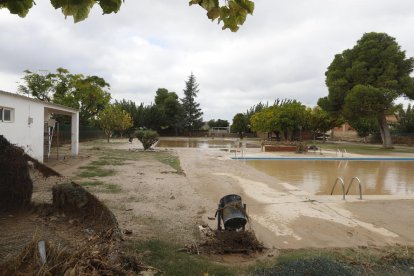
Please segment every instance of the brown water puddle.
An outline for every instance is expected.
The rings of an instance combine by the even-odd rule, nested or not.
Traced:
[[[297,187],[312,194],[319,195],[325,195],[330,193],[337,177],[344,179],[346,190],[352,177],[357,177],[362,181],[362,195],[414,195],[414,162],[395,161],[324,161],[308,160],[304,161],[300,160],[248,160],[247,164],[276,178],[280,182],[285,182]],[[358,194],[358,184],[355,180],[348,194]],[[334,194],[342,194],[341,189],[339,184],[335,189]]]
[[[213,139],[191,139],[169,140],[161,140],[157,143],[156,147],[183,148],[199,148],[203,149],[212,148],[222,148],[237,147],[237,143],[240,143],[239,147],[243,145],[243,147],[252,148],[260,148],[260,145],[253,144],[249,143],[236,141],[227,139]]]

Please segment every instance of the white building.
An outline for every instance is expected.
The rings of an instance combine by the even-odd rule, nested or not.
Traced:
[[[53,125],[54,121],[50,119],[52,114],[66,115],[71,116],[71,155],[76,156],[79,152],[79,111],[71,108],[34,99],[0,90],[0,135],[3,135],[11,143],[19,146],[24,149],[26,153],[42,162],[47,151],[47,143],[51,141],[44,141],[49,138],[49,134],[45,135],[45,131],[50,132],[49,126]]]

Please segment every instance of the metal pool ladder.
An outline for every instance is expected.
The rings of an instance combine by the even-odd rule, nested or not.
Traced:
[[[346,149],[342,149],[342,150],[338,148],[337,148],[336,152],[336,156],[341,155],[342,158],[346,156],[344,155],[348,153],[347,152]]]
[[[357,177],[353,177],[350,182],[350,183],[346,192],[346,196],[347,195],[355,179],[356,180],[358,181],[359,189],[360,198],[358,199],[362,200],[362,185],[360,179]]]
[[[362,185],[360,179],[357,177],[353,177],[350,182],[348,188],[345,193],[345,184],[342,178],[341,177],[337,177],[333,186],[333,187],[331,191],[331,196],[333,193],[335,188],[338,181],[341,183],[342,189],[343,200],[345,200],[345,195],[348,195],[348,193],[355,179],[356,181],[357,179],[359,186],[359,190],[360,198],[358,199],[362,200]]]
[[[343,200],[345,200],[345,185],[343,179],[341,177],[337,177],[335,181],[334,185],[331,191],[331,195],[332,195],[337,183],[339,182],[337,181],[340,181],[342,186],[342,190]]]

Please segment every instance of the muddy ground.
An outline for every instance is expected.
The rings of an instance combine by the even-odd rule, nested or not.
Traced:
[[[219,200],[222,196],[233,193],[240,194],[247,205],[250,219],[247,228],[255,231],[258,238],[270,251],[227,256],[222,254],[210,256],[215,261],[234,264],[249,263],[258,258],[278,255],[278,250],[305,248],[333,248],[366,246],[370,247],[403,245],[410,246],[414,245],[414,222],[411,217],[414,212],[414,199],[407,197],[403,199],[395,197],[372,197],[362,201],[354,200],[341,201],[339,197],[313,196],[286,183],[277,183],[277,180],[248,166],[242,161],[229,160],[231,153],[216,149],[158,149],[154,152],[142,152],[140,144],[135,140],[131,145],[125,140],[116,140],[108,144],[102,141],[82,143],[80,157],[55,160],[51,159],[48,164],[68,179],[77,182],[105,203],[114,214],[126,241],[142,241],[152,239],[160,239],[192,248],[194,244],[199,244],[202,237],[199,229],[207,227],[216,229],[216,221],[212,220]],[[0,234],[0,258],[23,247],[33,236],[33,232],[47,237],[50,224],[70,239],[88,239],[88,228],[83,229],[76,221],[70,221],[59,215],[54,215],[46,220],[29,214],[3,215],[0,221],[3,230]],[[35,174],[33,202],[51,202],[50,189],[58,181],[52,178],[46,181]],[[180,163],[179,167],[171,156],[178,156]],[[82,231],[82,235],[73,234],[70,230]],[[65,149],[60,149],[62,159]],[[249,149],[253,153],[258,149]]]
[[[251,222],[248,226],[256,231],[259,238],[268,248],[286,249],[316,247],[382,246],[399,244],[414,245],[414,221],[410,218],[414,212],[414,199],[409,197],[385,196],[368,196],[362,201],[352,198],[342,201],[339,196],[313,196],[286,183],[277,183],[277,179],[258,171],[241,161],[230,160],[231,153],[217,149],[176,148],[174,149],[161,149],[179,157],[183,173],[178,172],[168,164],[162,163],[153,158],[141,158],[129,161],[121,166],[108,166],[118,172],[112,176],[88,178],[88,181],[100,181],[117,184],[122,190],[113,194],[95,187],[88,187],[113,210],[122,228],[132,230],[134,238],[147,238],[160,237],[175,241],[192,243],[197,235],[197,226],[207,223],[211,228],[216,229],[216,222],[208,218],[214,217],[218,202],[222,196],[233,193],[240,194],[247,205]],[[74,167],[70,165],[72,161],[68,161],[66,169],[62,163],[55,166],[60,172],[81,182],[86,180],[76,176],[80,164],[77,160]],[[81,146],[82,155],[91,156],[82,162],[87,162],[102,154],[93,143]],[[136,140],[131,144],[117,140],[108,147],[127,151],[141,148]],[[250,154],[258,153],[261,149],[247,149]],[[101,143],[103,152],[108,145]]]

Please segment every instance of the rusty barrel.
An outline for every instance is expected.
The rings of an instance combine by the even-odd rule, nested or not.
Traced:
[[[221,210],[222,218],[224,225],[225,230],[236,230],[244,227],[247,222],[247,217],[245,209],[240,196],[235,194],[229,194],[220,199],[219,206]]]

